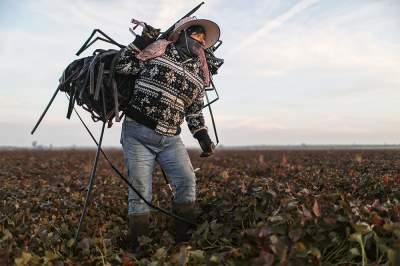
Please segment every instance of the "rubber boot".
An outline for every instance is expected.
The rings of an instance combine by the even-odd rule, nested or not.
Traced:
[[[128,244],[128,250],[132,252],[132,253],[139,254],[141,253],[141,251],[138,239],[141,236],[147,236],[149,231],[149,222],[150,214],[129,214],[128,217],[129,222],[128,227],[128,234],[127,238]]]
[[[193,223],[195,223],[196,218],[195,211],[195,205],[194,201],[189,203],[173,203],[173,209],[175,214]],[[188,242],[191,238],[192,232],[194,228],[193,226],[189,224],[179,220],[175,219],[175,240],[176,244],[178,244],[184,242]]]

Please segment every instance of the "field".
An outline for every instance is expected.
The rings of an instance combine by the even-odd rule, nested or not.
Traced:
[[[201,168],[197,173],[199,214],[197,227],[189,246],[173,246],[171,219],[157,212],[153,212],[150,237],[140,239],[147,253],[138,259],[123,249],[122,240],[127,230],[127,187],[108,166],[105,161],[101,159],[92,199],[79,242],[75,243],[73,239],[78,224],[92,162],[95,155],[95,150],[16,150],[12,151],[0,151],[0,265],[89,265],[297,265],[400,265],[400,150],[286,151],[218,151],[212,158],[200,159],[198,150],[190,152],[194,168]],[[159,169],[155,169],[153,204],[170,209],[170,194]],[[122,152],[111,149],[108,153],[119,169],[123,169]]]

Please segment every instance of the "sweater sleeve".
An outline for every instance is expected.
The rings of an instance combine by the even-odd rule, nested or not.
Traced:
[[[202,91],[191,104],[185,110],[185,118],[189,128],[192,134],[194,135],[199,131],[203,129],[207,130],[207,128],[205,125],[205,120],[202,111],[204,103],[204,90],[202,90]]]
[[[120,56],[115,67],[116,72],[122,74],[128,75],[130,74],[134,75],[138,73],[144,66],[144,62],[136,58],[136,56],[140,51],[137,44],[135,39],[135,41],[130,44],[126,47],[122,49]]]

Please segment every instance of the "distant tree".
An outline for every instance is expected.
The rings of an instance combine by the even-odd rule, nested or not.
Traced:
[[[35,148],[37,147],[37,141],[33,141],[32,143],[32,147]]]

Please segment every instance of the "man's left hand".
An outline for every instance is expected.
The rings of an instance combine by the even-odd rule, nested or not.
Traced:
[[[202,129],[194,134],[194,136],[198,141],[203,152],[202,153],[200,156],[203,157],[207,157],[213,154],[215,147],[215,145],[211,140],[206,129]]]
[[[204,149],[203,148],[202,144],[200,144],[202,148],[203,152],[201,153],[200,157],[207,157],[211,156],[214,152],[215,148],[215,145],[212,141],[211,143],[206,145]]]
[[[132,19],[132,23],[138,24],[142,26],[143,30],[141,35],[136,35],[136,37],[134,41],[129,45],[128,46],[130,49],[135,50],[135,48],[142,50],[155,41],[156,41],[160,33],[160,29],[153,28],[153,27],[143,22],[135,21],[137,20]]]
[[[153,27],[147,24],[145,24],[145,26],[141,35],[143,38],[150,42],[151,42],[155,41],[158,37],[160,33],[160,29],[153,28]]]

